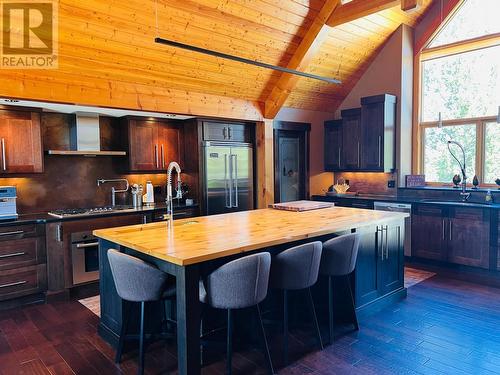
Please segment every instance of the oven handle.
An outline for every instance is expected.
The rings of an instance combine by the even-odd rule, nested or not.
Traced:
[[[78,249],[92,247],[98,246],[100,244],[97,242],[93,242],[91,243],[80,243],[76,244],[76,248]]]

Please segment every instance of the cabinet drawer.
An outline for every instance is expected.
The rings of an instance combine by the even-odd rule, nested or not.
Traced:
[[[4,241],[8,240],[19,239],[27,237],[32,237],[44,234],[43,233],[43,226],[32,224],[33,225],[28,225],[10,226],[0,227],[0,241]]]
[[[4,300],[34,293],[45,291],[47,283],[46,265],[44,264],[33,266],[4,271],[0,271],[0,300]]]
[[[413,205],[414,209],[414,214],[424,215],[431,216],[438,216],[440,217],[445,215],[446,214],[445,209],[442,208],[438,206],[432,205],[421,204]]]
[[[45,263],[45,242],[43,237],[28,237],[24,238],[8,241],[4,241],[0,247],[0,270],[18,267],[33,265],[40,263]]]

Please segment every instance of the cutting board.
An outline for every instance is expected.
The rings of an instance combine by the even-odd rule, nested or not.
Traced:
[[[298,212],[314,210],[326,208],[330,208],[334,206],[334,203],[303,200],[295,201],[283,203],[272,204],[270,207],[281,210],[294,211]]]

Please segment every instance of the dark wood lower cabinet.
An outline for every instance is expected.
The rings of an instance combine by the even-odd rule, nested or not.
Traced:
[[[489,212],[481,209],[454,209],[448,220],[448,261],[453,263],[489,269],[490,240],[490,231]]]
[[[355,273],[356,293],[356,306],[361,307],[379,298],[387,295],[399,289],[402,289],[404,285],[404,252],[403,246],[404,240],[404,221],[360,229],[361,239]]]
[[[443,260],[447,260],[446,241],[445,237],[446,233],[446,221],[445,217],[446,213],[444,209],[438,206],[424,205],[418,205],[413,209],[412,220],[412,255],[428,259]]]

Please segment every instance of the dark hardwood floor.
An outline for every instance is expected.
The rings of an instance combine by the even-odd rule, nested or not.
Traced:
[[[435,276],[410,288],[407,299],[370,317],[360,320],[361,331],[343,336],[322,351],[317,350],[315,338],[308,329],[294,331],[290,344],[292,364],[278,371],[285,374],[500,374],[500,289]],[[113,362],[114,350],[100,339],[96,332],[98,318],[78,302],[31,306],[21,309],[0,312],[0,374],[136,374],[136,352],[127,353],[122,364],[116,367]],[[154,374],[176,372],[175,346],[156,342],[149,347],[146,359],[147,373]],[[265,373],[263,358],[259,350],[238,351],[234,356],[234,373],[241,374]],[[271,333],[272,355],[277,368],[281,367],[280,337]],[[207,374],[222,374],[224,370],[223,354],[202,370]]]

